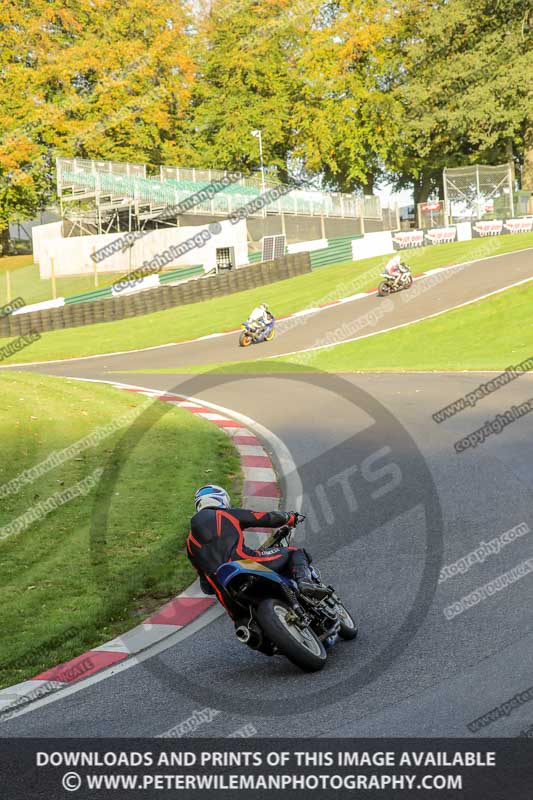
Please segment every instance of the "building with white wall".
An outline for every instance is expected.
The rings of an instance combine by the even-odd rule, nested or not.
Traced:
[[[175,248],[194,237],[198,243],[183,255],[165,264],[165,268],[171,269],[201,265],[206,272],[215,268],[217,263],[217,250],[229,249],[232,254],[234,267],[248,264],[247,228],[245,219],[233,224],[228,220],[222,220],[211,225],[163,228],[144,232],[130,247],[126,246],[118,252],[113,253],[96,263],[91,256],[102,248],[126,235],[119,233],[64,237],[62,223],[58,222],[37,226],[32,229],[34,259],[39,265],[41,278],[50,278],[52,273],[52,258],[55,277],[93,274],[96,268],[99,273],[118,273],[125,274],[141,267],[171,247]]]

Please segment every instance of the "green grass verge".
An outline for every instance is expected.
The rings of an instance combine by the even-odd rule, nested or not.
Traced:
[[[28,363],[32,361],[58,359],[140,348],[180,341],[237,327],[257,302],[268,302],[276,315],[281,316],[312,306],[350,295],[377,285],[379,273],[386,260],[386,255],[330,267],[263,287],[218,298],[201,303],[178,307],[131,319],[45,333],[40,340],[11,358],[8,363]],[[533,246],[533,232],[436,246],[406,252],[405,257],[415,273],[468,260],[496,255]],[[7,344],[9,339],[2,339],[0,346]]]
[[[33,255],[16,255],[14,256],[4,256],[0,257],[0,275],[8,271],[13,271],[33,264]]]
[[[302,372],[318,370],[328,372],[367,372],[477,370],[501,370],[533,356],[533,323],[531,315],[533,304],[533,281],[456,310],[385,333],[315,351],[255,362],[232,362],[220,365],[214,364],[171,369],[127,371],[129,374],[152,373],[265,373]]]
[[[23,263],[23,261],[32,260],[32,256],[15,256],[0,260],[0,306],[7,302],[7,277],[5,273],[9,271],[11,298],[22,297],[27,305],[52,299],[52,281],[48,279],[41,279],[39,273],[39,267],[32,263]],[[94,275],[88,275],[56,278],[56,297],[67,297],[80,293],[95,290]],[[99,276],[99,288],[110,284],[125,273],[107,273]],[[15,262],[14,266],[2,268],[3,260]],[[17,265],[19,259],[21,263]]]
[[[240,460],[229,438],[212,424],[184,410],[106,386],[20,373],[2,374],[2,414],[0,426],[4,454],[0,466],[0,487],[57,451],[112,423],[117,430],[8,496],[1,490],[0,529],[0,604],[3,616],[0,655],[0,687],[15,684],[104,642],[142,621],[151,611],[192,582],[195,576],[184,551],[195,488],[209,480],[227,486],[240,498]],[[104,481],[108,485],[107,475],[115,476],[104,541],[103,498],[96,487],[56,508],[27,527],[2,539],[6,526],[40,502],[80,481],[105,466]],[[96,535],[90,535],[93,510],[99,514]],[[125,417],[141,407],[147,409],[133,422]]]
[[[531,313],[533,302],[533,281],[456,310],[449,311],[439,316],[390,332],[308,354],[310,365],[317,369],[334,372],[355,371],[498,370],[533,356],[533,324]],[[290,360],[297,364],[307,359],[296,356]]]

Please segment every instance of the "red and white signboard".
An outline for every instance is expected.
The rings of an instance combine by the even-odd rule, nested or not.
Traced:
[[[456,241],[457,233],[455,226],[449,226],[449,227],[429,229],[425,235],[427,240],[432,244],[447,243]]]
[[[405,249],[413,247],[420,247],[424,245],[424,234],[422,230],[412,230],[410,231],[399,231],[393,234],[392,239],[394,248],[397,250],[401,249]]]
[[[533,230],[533,217],[528,217],[530,218],[509,219],[504,222],[504,227],[511,233],[528,232]]]
[[[420,206],[422,212],[436,212],[441,210],[441,205],[440,201],[435,201],[431,202],[423,203]]]
[[[503,220],[491,220],[489,221],[477,221],[472,227],[474,235],[482,237],[497,235],[501,234],[503,229]]]

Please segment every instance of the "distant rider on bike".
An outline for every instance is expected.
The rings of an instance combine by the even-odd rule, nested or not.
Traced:
[[[272,320],[272,315],[267,304],[264,303],[254,308],[250,314],[247,322],[252,326],[254,334],[257,335],[261,333],[264,329]]]
[[[403,281],[405,275],[410,274],[410,270],[408,266],[402,262],[400,255],[394,255],[387,263],[384,272],[392,279],[394,288]]]
[[[221,486],[207,485],[197,490],[195,498],[196,513],[191,520],[191,530],[187,539],[187,550],[189,559],[198,573],[202,590],[207,594],[216,594],[220,602],[225,606],[223,591],[216,581],[215,573],[220,566],[229,561],[249,559],[263,564],[277,573],[289,575],[295,580],[300,591],[308,596],[322,597],[328,593],[326,589],[312,580],[310,569],[310,558],[305,550],[294,547],[272,547],[265,549],[254,549],[247,547],[244,541],[243,529],[257,527],[275,528],[285,525],[293,526],[297,524],[299,515],[295,512],[257,512],[240,508],[232,508],[229,496]]]

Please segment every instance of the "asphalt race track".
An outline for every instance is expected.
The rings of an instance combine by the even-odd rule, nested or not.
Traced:
[[[384,298],[373,295],[302,317],[297,325],[295,320],[281,321],[277,326],[277,335],[271,343],[243,348],[237,346],[238,333],[189,343],[185,343],[99,359],[92,364],[93,359],[86,359],[83,375],[101,375],[103,370],[130,370],[147,368],[172,367],[177,368],[197,364],[212,364],[229,361],[250,360],[285,354],[319,345],[329,335],[335,334],[337,342],[359,335],[364,336],[396,325],[408,323],[425,316],[437,313],[530,277],[532,273],[533,250],[529,249],[477,262],[441,273],[441,282],[434,284],[434,278],[423,278],[416,281],[411,290]],[[68,363],[64,368],[58,366],[58,374],[73,375],[72,368]],[[326,301],[316,297],[316,305]],[[236,319],[235,327],[239,326],[241,320]]]
[[[495,375],[483,373],[260,376],[113,375],[115,371],[147,367],[160,368],[270,355],[314,346],[317,338],[375,308],[383,301],[373,296],[324,311],[266,347],[238,350],[234,336],[119,356],[107,356],[28,369],[58,375],[120,381],[199,397],[248,415],[277,435],[291,452],[304,488],[302,511],[309,514],[303,539],[326,579],[332,582],[360,622],[359,639],[334,647],[323,672],[305,676],[283,659],[269,659],[244,647],[235,639],[231,622],[220,616],[162,650],[128,662],[126,667],[96,676],[0,725],[1,736],[159,736],[188,718],[194,711],[209,708],[220,712],[196,730],[198,736],[226,736],[249,724],[261,735],[446,736],[471,736],[466,724],[532,686],[533,640],[531,609],[533,574],[527,574],[448,620],[443,610],[532,556],[533,414],[521,418],[474,449],[457,454],[453,443],[483,425],[485,421],[533,396],[533,374],[523,376],[440,425],[430,415]],[[533,275],[531,250],[496,258],[453,271],[453,276],[406,303],[399,298],[372,330],[391,327],[456,305]],[[439,570],[524,521],[532,530],[442,583],[438,583]],[[516,736],[533,724],[533,703],[524,702],[474,735]],[[289,496],[287,508],[298,500]]]

